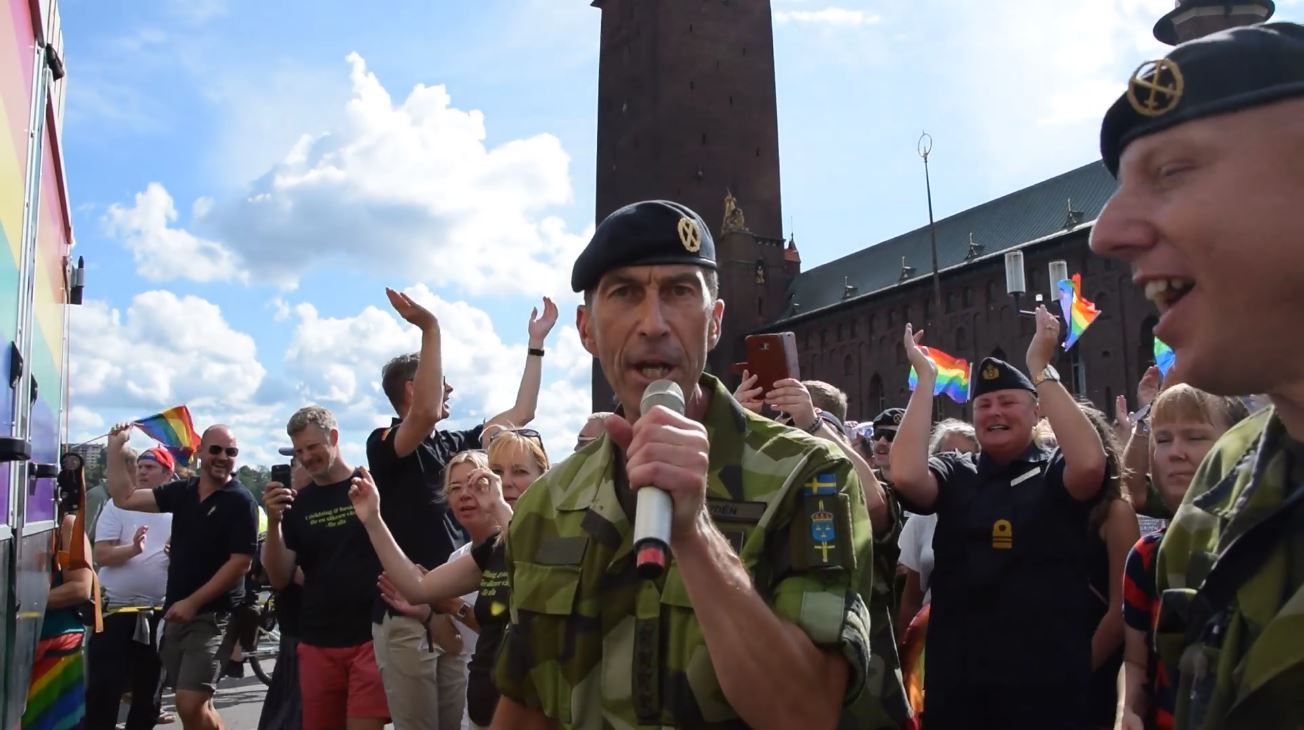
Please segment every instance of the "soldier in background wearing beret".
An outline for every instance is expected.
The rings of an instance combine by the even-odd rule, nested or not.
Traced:
[[[1178,694],[1174,726],[1183,730],[1304,727],[1304,439],[1304,343],[1298,326],[1304,295],[1304,26],[1274,23],[1222,31],[1176,47],[1165,58],[1141,64],[1102,121],[1101,146],[1105,163],[1120,184],[1095,224],[1091,244],[1095,253],[1129,262],[1135,281],[1161,311],[1155,333],[1176,351],[1175,374],[1190,385],[1223,396],[1267,392],[1273,405],[1226,432],[1203,461],[1158,550],[1156,575],[1160,604],[1154,648]]]
[[[1049,364],[1059,341],[1060,321],[1039,305],[1036,331],[1026,357],[1033,380],[1001,360],[986,357],[975,371],[972,408],[980,455],[950,453],[928,458],[936,365],[920,350],[918,334],[907,323],[903,346],[919,380],[890,453],[896,489],[907,509],[922,514],[936,514],[931,613],[926,646],[924,726],[930,730],[985,728],[1043,730],[1076,727],[1091,665],[1090,643],[1079,629],[1086,623],[1082,591],[1088,581],[1087,522],[1090,504],[1104,486],[1107,458],[1099,435]],[[1034,439],[1034,427],[1043,414],[1049,421],[1062,447],[1049,451]]]
[[[507,567],[512,587],[511,620],[496,670],[501,699],[492,727],[506,729],[554,727],[829,728],[837,727],[845,706],[860,699],[870,667],[868,612],[861,591],[870,570],[871,534],[861,488],[848,460],[831,444],[747,411],[704,368],[707,354],[719,339],[724,303],[719,300],[713,242],[701,217],[676,202],[648,201],[621,208],[602,222],[573,268],[572,287],[586,296],[577,316],[581,340],[599,362],[621,405],[600,437],[548,472],[519,500],[507,539]],[[659,579],[638,578],[632,541],[636,490],[652,485],[668,492],[674,502],[668,567]],[[659,407],[640,414],[640,400],[648,384],[663,378],[675,381],[685,393],[685,415]]]

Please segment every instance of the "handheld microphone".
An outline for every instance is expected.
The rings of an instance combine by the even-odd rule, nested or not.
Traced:
[[[671,498],[665,491],[651,485],[638,488],[633,541],[636,557],[636,572],[643,579],[655,579],[663,573],[668,561],[673,503]],[[645,416],[654,406],[662,406],[682,416],[685,410],[685,403],[682,389],[673,381],[662,379],[648,385],[641,400],[640,413]]]

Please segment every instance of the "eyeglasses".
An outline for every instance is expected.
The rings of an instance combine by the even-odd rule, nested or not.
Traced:
[[[488,443],[491,444],[502,435],[506,433],[513,433],[525,438],[533,440],[537,442],[542,449],[543,441],[540,433],[534,429],[526,428],[508,429],[504,428],[496,431],[489,436]]]
[[[235,458],[238,454],[240,450],[236,447],[224,447],[214,444],[209,446],[208,451],[209,454],[215,456],[225,453],[227,457]]]
[[[897,433],[895,430],[882,429],[874,431],[872,437],[875,440],[882,438],[891,443],[893,442]]]

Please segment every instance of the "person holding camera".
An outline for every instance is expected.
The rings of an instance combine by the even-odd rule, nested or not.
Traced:
[[[372,607],[379,595],[376,582],[382,567],[347,494],[356,471],[344,461],[340,448],[338,424],[332,413],[321,406],[308,406],[295,412],[286,426],[296,458],[311,477],[312,486],[298,493],[278,480],[268,483],[265,499],[270,525],[260,558],[271,586],[280,591],[293,582],[296,566],[303,570],[299,644],[297,650],[304,730],[335,730],[346,726],[352,730],[380,729],[389,721],[389,711],[381,675],[376,661],[371,630]]]
[[[68,464],[59,478],[58,529],[51,531],[54,559],[51,566],[51,585],[34,657],[26,704],[19,728],[80,728],[85,712],[83,646],[87,620],[81,612],[93,598],[94,577],[87,558],[92,551],[78,512],[84,510],[84,481],[79,456],[77,462]]]

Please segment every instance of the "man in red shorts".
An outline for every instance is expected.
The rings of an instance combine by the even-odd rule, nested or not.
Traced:
[[[296,565],[303,570],[298,656],[304,730],[380,730],[390,718],[385,691],[374,653],[371,629],[371,611],[378,596],[377,582],[381,566],[347,496],[354,470],[342,460],[337,422],[328,409],[310,405],[294,413],[286,427],[293,444],[295,458],[312,477],[313,485],[300,493],[277,482],[268,483],[264,499],[270,523],[262,554],[263,564],[272,586],[281,591],[291,582]]]

